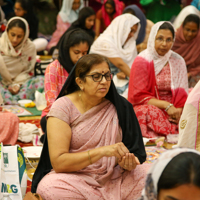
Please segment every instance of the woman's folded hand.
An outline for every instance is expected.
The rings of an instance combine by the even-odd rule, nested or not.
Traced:
[[[137,157],[135,157],[133,153],[127,153],[125,154],[127,155],[123,156],[121,161],[118,161],[118,164],[124,169],[130,171],[133,169],[135,169],[137,165],[141,164],[140,163]]]
[[[14,95],[18,93],[20,89],[20,85],[18,84],[12,84],[14,85],[10,85],[8,88],[8,89],[11,93],[12,94]]]

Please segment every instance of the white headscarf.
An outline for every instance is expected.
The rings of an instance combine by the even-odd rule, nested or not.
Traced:
[[[169,50],[164,56],[160,56],[156,51],[155,46],[155,39],[158,31],[161,25],[167,21],[160,21],[162,22],[157,22],[152,28],[150,33],[147,46],[147,50],[144,51],[140,53],[141,56],[145,58],[149,61],[153,59],[154,63],[155,73],[155,75],[159,74],[159,73],[165,65],[169,60],[169,59],[172,54],[172,50]],[[166,22],[172,25],[173,26],[170,22]],[[174,37],[175,39],[175,36]],[[172,45],[173,47],[173,44]]]
[[[164,152],[154,163],[150,169],[147,175],[146,184],[145,182],[145,187],[142,192],[142,198],[141,196],[140,200],[157,200],[157,196],[158,182],[165,168],[173,158],[182,153],[189,152],[195,153],[200,155],[200,153],[195,150],[186,148],[175,148],[177,149],[172,149]],[[184,174],[183,175],[184,177]]]
[[[25,82],[30,77],[28,74],[29,72],[33,72],[36,60],[36,52],[35,45],[30,41],[29,36],[29,28],[28,24],[26,20],[20,17],[14,17],[9,20],[5,31],[2,35],[0,39],[0,73],[3,79],[3,83],[7,85],[14,83],[18,83],[20,84]],[[11,43],[8,37],[7,29],[11,21],[16,20],[14,19],[19,19],[24,22],[25,26],[25,35],[22,41],[18,46],[14,48]]]
[[[126,63],[130,68],[132,64],[136,56],[137,56],[136,41],[140,28],[140,20],[136,17],[130,14],[124,14],[115,18],[107,28],[95,41],[91,47],[90,53],[94,53],[102,55],[107,57],[114,58],[118,57],[122,58],[125,63]],[[131,27],[136,24],[138,24],[138,27],[136,32],[133,37],[128,40],[124,46],[124,44],[131,30]]]
[[[78,19],[78,15],[81,8],[83,8],[83,0],[80,0],[80,5],[79,9],[75,10],[77,11],[72,10],[72,7],[74,0],[63,0],[62,6],[60,11],[59,14],[63,22],[65,23],[67,22],[71,24],[73,22]]]
[[[153,61],[154,65],[155,75],[158,75],[166,64],[168,61],[169,63],[171,75],[171,87],[174,91],[174,89],[183,88],[185,89],[186,93],[188,93],[188,82],[186,65],[184,59],[178,54],[171,50],[168,51],[164,56],[160,56],[157,52],[155,48],[155,39],[160,26],[164,23],[166,22],[172,25],[173,28],[173,26],[170,22],[166,21],[160,21],[162,22],[157,22],[151,29],[150,35],[148,40],[147,49],[143,51],[138,55],[148,61],[149,63]],[[175,35],[174,37],[174,42],[175,40]]]

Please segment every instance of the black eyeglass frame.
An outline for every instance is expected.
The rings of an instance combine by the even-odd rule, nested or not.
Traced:
[[[108,75],[108,73],[104,74],[104,75],[100,73],[98,73],[91,75],[85,75],[85,77],[92,77],[93,81],[96,82],[101,82],[104,76],[106,80],[107,81],[111,81],[113,77],[113,73],[110,73],[109,71],[110,76],[109,76],[110,78],[111,79],[107,80],[106,75]],[[95,81],[94,78],[95,75],[98,75],[96,74],[101,75],[101,79],[99,81]]]

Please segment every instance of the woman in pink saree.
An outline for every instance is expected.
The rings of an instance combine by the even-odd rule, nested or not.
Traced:
[[[137,56],[132,65],[130,76],[128,99],[132,104],[136,113],[141,129],[143,137],[154,138],[160,136],[164,136],[168,137],[168,142],[177,143],[178,124],[183,107],[187,98],[188,84],[186,66],[183,58],[179,55],[171,50],[175,38],[174,29],[170,22],[158,22],[152,27],[148,42],[147,49],[143,51]]]
[[[146,160],[146,155],[139,126],[131,104],[125,99],[118,94],[112,80],[112,74],[110,73],[109,62],[106,58],[95,54],[89,54],[80,59],[70,74],[58,98],[54,103],[48,115],[47,126],[47,137],[45,141],[41,158],[33,179],[32,192],[37,191],[41,195],[43,199],[74,199],[103,200],[137,199],[144,185],[145,178],[149,165],[140,165]],[[43,175],[51,170],[46,176]]]

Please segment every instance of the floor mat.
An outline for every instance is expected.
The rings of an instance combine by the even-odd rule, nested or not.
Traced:
[[[144,163],[152,163],[157,160],[160,155],[167,150],[161,147],[162,148],[159,148],[155,146],[152,147],[145,147],[146,152],[147,156],[146,162]]]
[[[40,122],[41,116],[31,116],[29,117],[19,117],[20,121],[20,123],[28,123],[35,124],[38,128],[42,127],[40,125]]]

